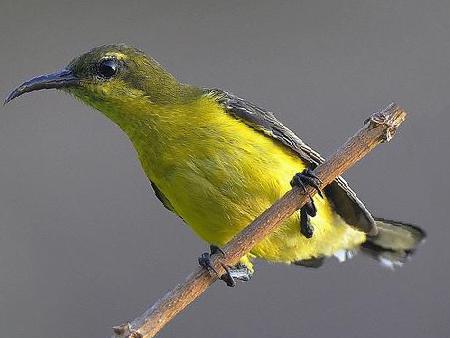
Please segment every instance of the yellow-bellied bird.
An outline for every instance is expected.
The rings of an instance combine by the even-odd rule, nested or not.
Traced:
[[[183,219],[199,237],[212,245],[212,251],[216,252],[238,232],[289,190],[292,184],[315,184],[315,178],[309,170],[322,162],[323,158],[275,118],[273,114],[239,97],[218,89],[206,89],[180,83],[154,60],[139,50],[122,45],[106,45],[94,49],[76,58],[61,71],[34,78],[22,84],[9,95],[7,102],[24,93],[42,89],[56,88],[67,92],[106,115],[126,133],[137,151],[140,162],[157,196],[165,207]],[[252,249],[223,279],[230,285],[234,285],[233,277],[245,280],[253,273],[252,258],[256,257],[273,262],[291,263],[302,266],[319,267],[325,258],[334,255],[343,260],[359,250],[389,266],[400,265],[408,258],[425,235],[418,227],[403,223],[374,218],[343,179],[340,177],[323,189],[323,197],[315,195],[311,203],[288,219],[273,233]],[[205,253],[198,261],[208,268],[209,255]]]

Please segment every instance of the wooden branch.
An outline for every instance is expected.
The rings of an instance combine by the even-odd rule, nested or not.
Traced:
[[[365,122],[364,127],[360,130],[342,146],[326,161],[313,171],[322,182],[321,189],[332,182],[335,178],[343,173],[372,150],[377,145],[391,139],[399,126],[406,119],[406,113],[396,104],[392,103],[381,111],[373,114]],[[188,305],[198,297],[213,283],[218,279],[217,275],[199,267],[180,284],[165,295],[141,315],[129,323],[114,327],[114,337],[148,338],[153,337],[172,319]],[[225,256],[213,255],[212,260],[212,265],[219,274],[225,273],[222,264],[234,265],[257,244],[273,231],[286,219],[303,205],[308,199],[308,195],[302,192],[298,187],[294,187],[238,234],[223,248]],[[312,196],[316,191],[308,186],[307,190]]]

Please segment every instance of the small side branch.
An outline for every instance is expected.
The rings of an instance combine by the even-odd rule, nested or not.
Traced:
[[[326,186],[361,159],[380,143],[391,140],[399,125],[406,119],[406,112],[393,103],[381,111],[373,114],[366,120],[365,125],[327,160],[315,169],[314,173],[322,182],[321,188]],[[203,293],[207,288],[217,280],[216,274],[211,274],[205,269],[199,267],[182,282],[164,296],[142,314],[131,322],[114,328],[114,337],[148,338],[153,337],[171,320],[180,312]],[[223,248],[225,256],[213,255],[212,260],[212,265],[219,274],[225,273],[222,264],[234,265],[257,244],[273,231],[286,219],[307,202],[309,196],[301,191],[298,187],[294,187],[238,234]],[[312,195],[317,191],[308,186],[307,192]]]

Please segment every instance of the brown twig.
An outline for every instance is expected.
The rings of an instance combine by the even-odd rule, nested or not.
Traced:
[[[379,144],[390,140],[399,126],[406,119],[406,113],[398,106],[392,103],[381,111],[373,114],[366,121],[364,127],[360,130],[333,154],[330,158],[315,169],[314,173],[322,182],[321,187],[323,188],[348,169]],[[153,337],[172,319],[188,305],[198,297],[213,283],[218,279],[216,275],[200,267],[188,276],[186,280],[165,295],[141,315],[129,323],[114,327],[114,337],[148,338]],[[219,274],[225,273],[222,264],[234,265],[257,244],[275,229],[287,218],[307,201],[308,197],[301,189],[294,187],[238,234],[223,248],[225,256],[217,255],[212,256],[212,265]],[[316,192],[313,188],[308,187],[307,192],[312,195]]]

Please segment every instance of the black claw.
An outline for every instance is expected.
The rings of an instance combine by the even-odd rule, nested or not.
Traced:
[[[223,250],[218,246],[211,244],[210,247],[210,251],[211,255],[220,253],[223,256],[225,256],[225,254]]]
[[[316,179],[318,178],[312,178],[307,176],[306,180],[308,184],[315,188],[318,194],[322,199],[323,197],[323,195],[321,191],[318,183]]]
[[[222,264],[222,266],[226,272],[221,276],[220,277],[221,280],[225,282],[227,286],[232,287],[234,287],[236,284],[235,280],[231,274],[231,270],[230,267],[224,264]]]
[[[208,252],[204,253],[198,258],[198,262],[200,266],[204,268],[217,274],[219,274],[218,273],[212,265],[211,259],[210,258],[211,256]]]
[[[312,178],[317,181],[321,184],[323,184],[323,181],[316,175],[315,174],[310,168],[307,168],[304,170],[304,174]]]
[[[297,186],[301,187],[304,192],[306,192],[306,185],[309,185],[316,189],[319,196],[323,198],[323,195],[320,188],[319,184],[320,184],[324,183],[315,175],[311,169],[307,168],[308,169],[305,169],[300,173],[295,174],[293,178],[290,182],[291,186]]]
[[[306,185],[309,185],[316,189],[318,194],[323,198],[323,196],[319,186],[322,182],[313,172],[311,169],[307,168],[300,173],[297,173],[291,181],[291,186],[299,186],[306,193]],[[306,238],[310,238],[313,236],[314,230],[313,226],[309,224],[308,217],[309,216],[313,217],[318,213],[311,195],[309,200],[300,210],[300,231]]]
[[[211,256],[215,254],[220,254],[223,256],[225,255],[224,251],[219,247],[214,245],[210,245],[210,253],[207,252],[202,254],[198,259],[199,265],[204,268],[211,272],[213,272],[230,287],[234,287],[236,284],[235,280],[231,274],[231,269],[223,263],[222,266],[226,272],[220,276],[217,271],[213,266],[211,260]]]

